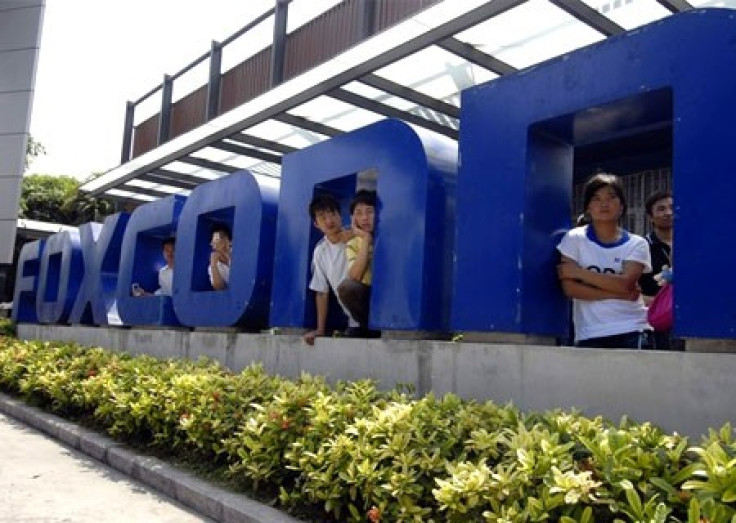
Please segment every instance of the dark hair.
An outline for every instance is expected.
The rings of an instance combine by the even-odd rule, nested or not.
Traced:
[[[176,242],[176,239],[173,237],[166,237],[162,242],[162,248],[169,244],[173,246]]]
[[[652,217],[652,211],[655,204],[660,200],[667,198],[672,198],[672,193],[668,190],[661,190],[653,193],[648,197],[645,204],[646,214]]]
[[[227,225],[218,223],[211,226],[211,236],[215,233],[220,233],[226,237],[230,242],[232,239],[231,229]]]
[[[351,216],[354,212],[355,208],[358,204],[363,204],[376,208],[377,198],[376,191],[362,189],[357,192],[354,196],[350,204],[350,212]]]
[[[622,184],[620,178],[612,174],[600,173],[590,178],[586,183],[584,187],[583,198],[583,211],[587,212],[590,202],[597,191],[602,188],[607,187],[611,187],[620,201],[622,206],[622,214],[626,212],[627,205]]]
[[[338,201],[332,194],[326,193],[321,193],[314,196],[309,206],[309,213],[312,220],[316,220],[316,213],[319,211],[333,211],[339,213],[340,211],[340,206]]]

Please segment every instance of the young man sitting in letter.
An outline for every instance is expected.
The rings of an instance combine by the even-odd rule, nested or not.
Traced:
[[[330,194],[318,194],[312,200],[309,207],[309,213],[314,225],[324,236],[315,247],[312,260],[312,277],[309,288],[315,292],[315,300],[317,320],[317,328],[305,334],[304,339],[309,345],[313,345],[316,337],[325,335],[329,303],[329,293],[331,288],[337,294],[337,287],[347,276],[347,260],[345,252],[345,244],[352,236],[352,232],[343,230],[340,213],[339,202]],[[349,318],[349,322],[352,327],[357,325],[343,305],[344,312]]]
[[[229,227],[219,224],[212,228],[211,246],[212,250],[208,267],[208,275],[212,286],[214,290],[223,290],[227,288],[229,284],[229,277],[231,262],[232,247],[231,242],[232,236]]]
[[[376,191],[361,190],[356,193],[350,205],[352,231],[356,235],[347,243],[346,252],[348,267],[348,277],[339,285],[337,293],[340,301],[350,314],[359,323],[359,329],[350,329],[350,335],[357,336],[374,337],[381,333],[368,330],[372,276],[373,238],[375,224],[376,202]]]

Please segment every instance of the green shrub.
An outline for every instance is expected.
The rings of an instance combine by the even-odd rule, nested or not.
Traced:
[[[304,375],[296,381],[267,375],[261,366],[253,366],[236,375],[209,361],[162,360],[62,344],[23,341],[0,337],[0,388],[63,415],[85,416],[116,437],[203,460],[226,471],[238,484],[266,494],[284,507],[319,520],[362,521],[616,522],[638,521],[699,523],[736,521],[736,443],[731,425],[712,431],[696,446],[678,434],[666,434],[653,425],[623,419],[617,425],[600,417],[588,418],[579,413],[559,410],[541,413],[523,413],[513,407],[462,400],[454,395],[414,398],[398,391],[381,392],[371,380],[329,385],[323,379]]]
[[[16,337],[16,327],[14,322],[10,318],[0,317],[0,337],[4,336],[7,337]]]

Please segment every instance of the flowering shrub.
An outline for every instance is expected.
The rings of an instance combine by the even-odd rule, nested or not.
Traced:
[[[370,380],[329,385],[323,379],[305,375],[295,381],[267,375],[260,366],[253,366],[236,375],[209,361],[160,360],[146,356],[137,357],[71,345],[22,341],[0,336],[0,388],[59,413],[89,416],[114,436],[185,453],[222,465],[241,484],[273,494],[285,509],[312,513],[319,521],[483,521],[496,522],[559,521],[563,522],[666,521],[699,523],[736,521],[736,442],[730,425],[709,432],[697,446],[678,434],[666,434],[649,423],[635,423],[625,419],[616,424],[599,417],[588,418],[576,412],[523,413],[512,407],[462,400],[455,396],[413,398],[399,391],[381,392]]]

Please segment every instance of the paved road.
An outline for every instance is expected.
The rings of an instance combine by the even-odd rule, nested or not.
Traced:
[[[0,413],[0,522],[27,523],[165,523],[169,522],[184,523],[213,521],[197,515],[174,501],[136,482],[101,463],[63,445],[55,440]]]

